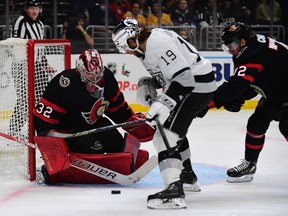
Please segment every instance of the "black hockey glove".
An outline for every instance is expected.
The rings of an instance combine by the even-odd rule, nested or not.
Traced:
[[[234,112],[238,112],[242,109],[241,108],[245,102],[245,98],[242,96],[241,96],[237,98],[228,104],[224,105],[224,107],[227,111]]]

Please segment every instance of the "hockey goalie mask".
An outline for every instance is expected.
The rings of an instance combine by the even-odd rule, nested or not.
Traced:
[[[76,61],[76,68],[79,72],[81,77],[81,81],[85,83],[86,83],[86,89],[87,89],[89,93],[98,98],[98,97],[102,97],[103,92],[103,88],[99,88],[99,83],[103,77],[104,67],[102,59],[98,51],[94,49],[88,49],[82,53]]]
[[[112,34],[112,39],[113,41],[120,53],[127,53],[128,50],[133,51],[137,51],[141,53],[143,52],[138,49],[139,47],[139,43],[137,37],[136,39],[137,47],[133,49],[129,47],[127,41],[129,38],[133,38],[138,36],[142,30],[137,20],[132,18],[127,18],[129,17],[122,19],[118,25],[116,26],[115,27]]]

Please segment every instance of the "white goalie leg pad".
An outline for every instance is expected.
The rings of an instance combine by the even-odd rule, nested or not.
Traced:
[[[153,143],[155,150],[156,148],[157,153],[159,153],[163,151],[167,150],[166,146],[160,133],[158,129],[157,129],[154,135],[153,139]],[[180,139],[178,135],[170,130],[163,128],[164,132],[166,136],[169,141],[170,148],[176,147],[177,143]]]
[[[254,177],[254,175],[252,174],[248,174],[250,175],[244,175],[240,177],[232,177],[228,176],[226,180],[227,182],[232,183],[238,183],[245,182],[249,182],[253,181]]]
[[[147,203],[147,207],[151,209],[183,209],[187,208],[187,206],[185,202],[184,198],[173,198],[171,199],[153,199],[148,201]]]

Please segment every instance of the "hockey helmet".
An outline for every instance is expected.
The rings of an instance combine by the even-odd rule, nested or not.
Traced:
[[[103,63],[102,58],[97,50],[93,49],[89,49],[84,51],[80,54],[80,55],[78,59],[76,59],[76,68],[79,72],[81,77],[81,81],[86,83],[90,86],[92,87],[92,86],[99,88],[98,83],[103,77],[104,67]]]
[[[225,27],[225,28],[222,33],[222,43],[226,45],[228,45],[235,41],[239,41],[242,39],[246,39],[244,40],[248,41],[250,36],[252,33],[252,32],[249,26],[243,23],[239,22],[234,22]]]
[[[127,53],[128,50],[133,51],[137,50],[139,46],[139,43],[137,38],[136,37],[137,47],[133,49],[132,50],[129,46],[127,42],[127,41],[129,38],[133,38],[138,36],[142,30],[137,20],[132,18],[130,18],[126,17],[128,18],[123,18],[117,26],[115,26],[115,27],[112,34],[112,39],[113,41],[120,53]]]
[[[40,11],[41,12],[42,12],[42,8],[41,3],[37,0],[27,0],[29,1],[25,1],[24,4],[24,8],[25,10],[29,8],[30,7],[39,7]]]

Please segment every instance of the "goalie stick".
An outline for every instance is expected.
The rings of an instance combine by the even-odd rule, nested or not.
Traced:
[[[36,148],[38,147],[34,144],[20,139],[16,137],[14,137],[2,132],[0,132],[0,136],[4,137],[11,140],[25,145],[32,148]]]
[[[152,170],[158,163],[157,157],[154,155],[140,167],[134,172],[128,175],[125,175],[101,166],[88,161],[77,157],[73,155],[69,155],[70,161],[70,165],[73,167],[96,176],[100,177],[115,183],[126,186],[132,185],[140,180]]]
[[[76,137],[83,136],[90,134],[101,132],[118,128],[119,127],[131,126],[133,125],[144,124],[146,120],[147,119],[140,119],[142,120],[138,120],[127,122],[121,123],[113,125],[103,126],[105,127],[95,128],[90,130],[74,133],[75,134],[62,133],[54,131],[49,131],[47,135],[48,136],[62,138],[72,138]]]
[[[158,163],[157,157],[155,155],[153,156],[134,172],[128,175],[124,175],[117,172],[104,167],[93,163],[80,158],[73,155],[69,155],[70,162],[70,166],[74,167],[83,171],[110,181],[116,183],[123,185],[130,185],[135,183],[140,180],[152,170]],[[33,148],[37,148],[37,145],[6,134],[7,133],[0,132],[0,136],[11,140],[27,146]]]

